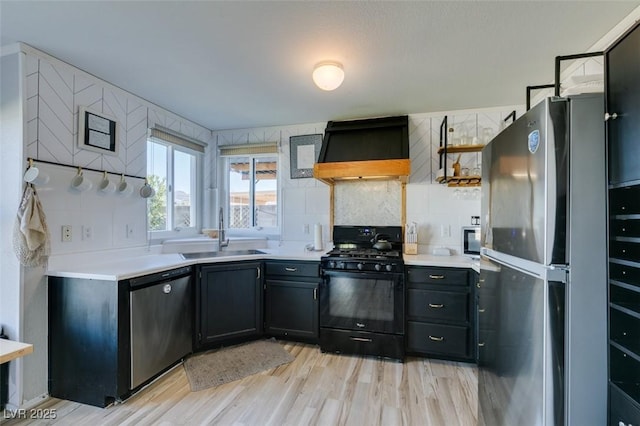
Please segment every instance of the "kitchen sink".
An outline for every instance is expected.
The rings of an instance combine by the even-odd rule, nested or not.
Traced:
[[[205,252],[183,253],[179,253],[185,260],[194,259],[198,259],[216,257],[241,256],[261,254],[265,254],[265,252],[259,250],[253,249],[247,249],[243,250],[233,250],[211,251]]]

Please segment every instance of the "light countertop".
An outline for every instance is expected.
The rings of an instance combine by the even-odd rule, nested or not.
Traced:
[[[455,255],[449,256],[438,256],[427,254],[421,254],[413,255],[403,254],[403,257],[405,265],[422,266],[447,267],[466,268],[471,268],[479,272],[479,261],[466,256]]]
[[[112,257],[108,260],[85,262],[75,262],[50,268],[46,274],[50,276],[113,281],[117,281],[191,265],[199,264],[251,260],[284,260],[307,261],[319,261],[326,251],[307,251],[297,248],[259,248],[265,254],[218,256],[209,258],[185,259],[178,253],[151,253],[131,255],[126,257]],[[470,268],[479,272],[479,265],[477,261],[465,256],[437,256],[424,254],[412,255],[405,255],[403,256],[405,265],[466,268]]]
[[[8,362],[12,360],[32,353],[33,351],[33,346],[34,345],[5,339],[0,339],[0,364]]]
[[[117,281],[191,265],[205,263],[213,263],[250,260],[262,260],[267,259],[276,260],[319,261],[324,252],[306,251],[298,249],[283,249],[259,248],[265,254],[219,256],[208,258],[191,259],[185,260],[179,253],[165,253],[141,254],[124,258],[114,258],[110,260],[98,262],[78,262],[48,269],[46,274],[50,276],[111,281]]]

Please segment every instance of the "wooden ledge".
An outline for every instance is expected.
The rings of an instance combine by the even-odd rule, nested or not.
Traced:
[[[12,360],[33,353],[33,345],[9,340],[5,339],[0,339],[0,364],[8,362]]]
[[[316,163],[314,166],[313,175],[316,179],[320,180],[329,185],[333,184],[337,181],[342,181],[362,179],[375,180],[398,180],[406,184],[410,171],[411,159],[394,159],[392,160],[375,160],[346,162]]]

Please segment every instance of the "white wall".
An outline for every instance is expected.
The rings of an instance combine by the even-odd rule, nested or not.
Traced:
[[[0,71],[1,79],[0,94],[0,150],[2,158],[2,167],[0,167],[0,287],[0,324],[11,339],[19,339],[22,335],[21,319],[22,315],[21,305],[23,295],[21,283],[22,273],[19,263],[13,252],[12,237],[13,226],[21,194],[21,186],[17,177],[21,176],[23,148],[22,140],[23,134],[23,124],[22,67],[21,54],[16,52],[10,55],[0,57]],[[21,360],[10,364],[9,404],[19,404],[22,385],[22,375]]]
[[[417,222],[419,233],[419,252],[428,254],[434,246],[446,246],[457,252],[460,250],[460,227],[470,225],[471,215],[480,216],[480,198],[456,198],[455,189],[434,183],[439,167],[439,158],[438,154],[440,126],[446,114],[449,126],[458,130],[464,127],[470,136],[482,136],[484,128],[488,128],[494,136],[503,125],[504,119],[515,109],[518,116],[524,111],[523,107],[506,107],[409,115],[409,135],[411,166],[411,173],[407,187],[407,220]],[[324,241],[328,241],[330,233],[328,228],[330,211],[328,186],[312,178],[291,179],[289,141],[291,136],[319,133],[324,133],[324,123],[249,129],[228,130],[212,133],[218,145],[255,143],[277,141],[279,146],[280,207],[282,211],[281,230],[281,240],[285,243],[312,243],[313,224],[322,223]],[[352,182],[336,183],[334,221],[336,225],[401,225],[401,185],[397,182],[364,181]],[[461,155],[461,166],[472,168],[479,165],[481,157],[479,153]],[[449,154],[448,165],[452,164],[457,156]],[[442,225],[451,231],[443,236]],[[216,150],[211,143],[210,150]]]
[[[111,172],[111,179],[122,173],[141,177],[129,179],[139,188],[146,173],[146,148],[147,128],[158,125],[208,143],[212,135],[209,130],[161,108],[29,46],[19,45],[15,48],[23,53],[2,56],[2,165],[0,233],[2,237],[0,324],[7,323],[11,338],[34,344],[34,353],[12,364],[10,406],[16,407],[34,404],[47,393],[47,301],[45,268],[22,268],[13,254],[11,234],[22,188],[22,174],[27,164],[26,157]],[[51,181],[37,188],[46,215],[52,238],[52,256],[80,252],[98,252],[106,249],[138,247],[146,245],[146,201],[138,196],[123,197],[115,194],[103,195],[96,190],[101,173],[84,170],[84,175],[93,181],[93,189],[82,194],[70,189],[70,181],[76,172],[76,168],[35,163],[50,175]],[[115,117],[119,127],[119,155],[108,155],[80,149],[77,143],[77,119],[79,106],[86,106]],[[61,242],[61,225],[72,225],[74,241],[67,243]],[[82,238],[82,229],[88,227],[92,230],[92,238]],[[128,227],[134,231],[128,235],[124,232]]]

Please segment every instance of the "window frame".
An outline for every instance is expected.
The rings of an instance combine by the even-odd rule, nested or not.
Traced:
[[[218,208],[216,212],[216,224],[214,228],[217,229],[220,220],[219,216],[220,206],[223,210],[224,222],[224,226],[227,236],[246,237],[275,238],[280,236],[282,223],[282,206],[280,169],[281,159],[278,151],[274,153],[248,153],[228,155],[220,155],[218,161],[218,182],[220,182],[218,193]],[[276,216],[276,227],[264,227],[254,226],[247,228],[230,228],[230,207],[229,202],[230,198],[229,177],[229,173],[230,161],[235,158],[248,158],[250,162],[250,172],[253,179],[250,180],[249,191],[251,202],[251,207],[250,211],[255,212],[255,160],[263,158],[274,158],[276,162],[276,195],[277,199]]]
[[[150,142],[165,146],[167,149],[166,168],[167,180],[167,222],[171,222],[170,229],[160,230],[151,230],[149,224],[147,224],[147,230],[150,241],[157,241],[171,238],[195,236],[199,233],[203,222],[203,197],[202,182],[204,173],[203,170],[203,153],[197,151],[183,146],[166,141],[156,137],[147,137],[146,141],[148,150]],[[174,214],[175,192],[174,188],[175,174],[175,151],[191,155],[195,158],[193,175],[192,179],[195,185],[195,192],[191,200],[192,204],[191,208],[195,217],[195,225],[187,227],[176,227]],[[149,221],[149,213],[147,210],[147,221]],[[195,201],[195,207],[192,206]]]

